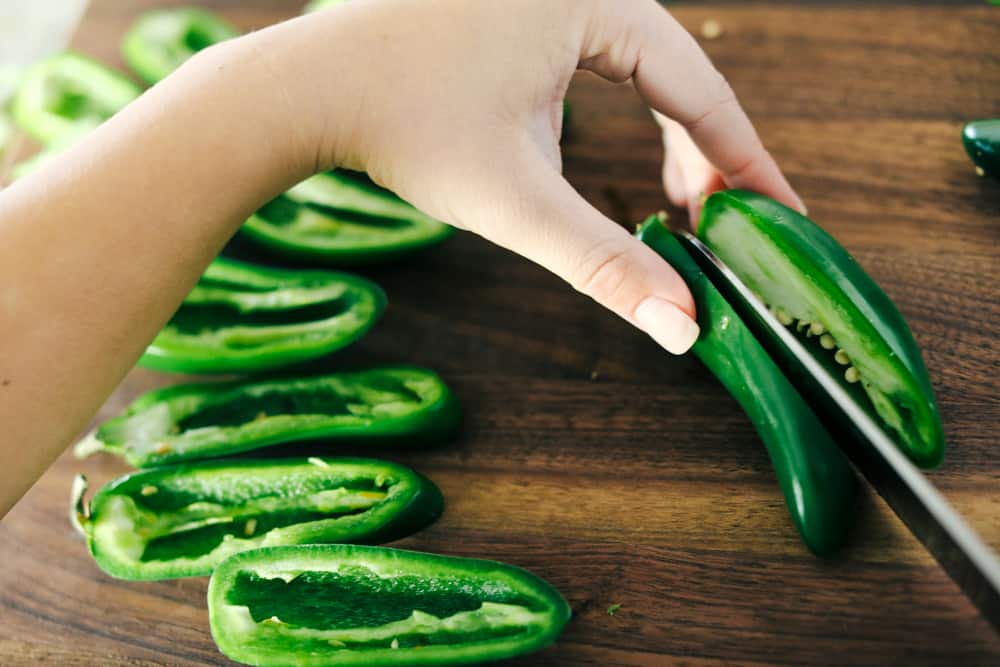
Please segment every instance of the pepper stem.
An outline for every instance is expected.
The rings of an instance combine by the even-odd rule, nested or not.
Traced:
[[[74,477],[71,488],[71,499],[69,515],[70,521],[76,531],[82,536],[86,538],[87,534],[83,524],[90,521],[90,508],[84,497],[88,488],[88,483],[86,478],[83,474],[79,474]]]
[[[95,453],[106,450],[105,443],[98,438],[96,429],[89,433],[82,439],[78,442],[74,448],[74,456],[79,459],[83,459]]]

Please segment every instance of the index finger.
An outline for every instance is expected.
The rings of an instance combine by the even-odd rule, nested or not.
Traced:
[[[647,104],[655,110],[679,122],[712,165],[717,169],[728,187],[749,189],[771,197],[799,210],[804,208],[801,200],[791,187],[774,160],[765,148],[730,86],[692,36],[669,13],[654,2],[648,2],[641,11],[630,12],[632,24],[624,26],[626,35],[635,40],[633,79],[637,90]],[[609,51],[615,45],[607,44]]]

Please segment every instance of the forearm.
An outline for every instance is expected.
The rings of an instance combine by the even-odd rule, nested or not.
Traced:
[[[260,46],[250,40],[204,53],[46,167],[10,187],[0,195],[0,422],[4,429],[0,453],[8,468],[0,496],[0,515],[5,513],[87,422],[171,315],[203,270],[254,208],[307,174],[313,164],[294,148],[285,108],[274,100],[271,67],[256,62]]]

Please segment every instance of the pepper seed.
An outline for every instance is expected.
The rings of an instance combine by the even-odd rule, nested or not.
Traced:
[[[707,40],[712,40],[717,39],[723,35],[724,31],[722,25],[717,20],[709,19],[704,21],[701,27],[701,35]]]

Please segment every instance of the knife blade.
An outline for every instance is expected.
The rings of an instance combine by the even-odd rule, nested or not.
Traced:
[[[856,397],[844,389],[839,382],[769,310],[729,267],[695,236],[685,231],[675,232],[682,244],[772,357],[778,362],[792,384],[804,397],[834,436],[851,461],[978,609],[984,618],[1000,633],[1000,560],[925,476],[898,448],[883,428],[863,408]]]

